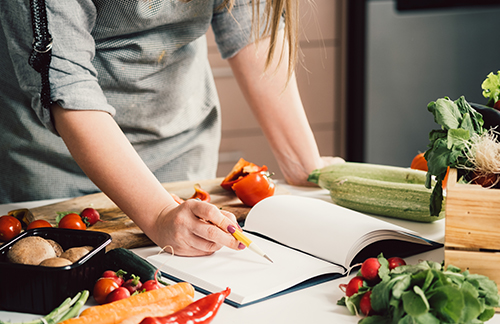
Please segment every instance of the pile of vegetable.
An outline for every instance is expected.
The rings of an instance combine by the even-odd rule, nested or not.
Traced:
[[[79,213],[73,211],[65,212],[59,212],[56,218],[57,227],[62,228],[73,229],[84,230],[93,225],[97,223],[102,221],[100,213],[95,209],[88,206]]]
[[[28,220],[28,214],[31,212],[27,209],[11,210],[8,215],[0,216],[0,241],[7,242],[19,234],[24,230],[28,230],[38,228],[49,228],[53,227],[52,224],[47,221],[42,219],[34,220],[30,222]],[[96,209],[89,207],[85,208],[79,213],[73,211],[59,212],[56,218],[56,223],[58,228],[77,229],[84,230],[98,222],[102,221],[100,214]]]
[[[426,187],[430,189],[430,180],[434,176],[437,182],[432,194],[430,208],[432,215],[436,215],[441,208],[443,199],[443,191],[442,184],[449,168],[457,168],[463,182],[480,184],[484,187],[496,187],[500,181],[500,145],[496,128],[500,125],[500,115],[497,111],[500,107],[500,71],[496,74],[490,73],[482,85],[484,97],[488,99],[487,106],[475,105],[475,108],[465,100],[463,96],[453,102],[448,96],[429,103],[428,109],[434,116],[434,121],[442,127],[437,130],[431,130],[429,137],[429,147],[424,156],[428,163],[428,169]]]
[[[445,268],[441,264],[431,261],[423,261],[415,265],[407,265],[398,258],[386,259],[381,255],[376,258],[368,258],[362,265],[358,275],[352,278],[347,285],[340,286],[347,294],[339,300],[338,304],[346,307],[354,315],[360,315],[364,317],[358,322],[363,324],[376,323],[420,323],[424,324],[455,323],[482,323],[492,318],[495,313],[494,307],[498,307],[500,300],[496,283],[485,276],[470,273],[450,265]]]
[[[222,303],[230,292],[229,288],[221,292],[212,294],[193,302],[194,289],[188,282],[182,282],[176,284],[155,289],[133,295],[127,298],[96,306],[90,307],[82,311],[78,317],[71,318],[61,323],[64,324],[110,324],[115,323],[128,324],[171,323],[210,323],[216,315]]]
[[[126,280],[125,277],[128,273],[121,269],[117,271],[111,270],[106,270],[96,282],[93,288],[93,296],[96,302],[101,305],[130,297],[131,296],[151,290],[159,289],[164,286],[158,282],[158,280],[151,279],[142,283],[140,277],[134,274],[130,274]]]
[[[431,216],[429,210],[429,202],[432,190],[425,188],[426,176],[426,171],[392,166],[364,163],[346,162],[331,165],[313,171],[308,177],[308,181],[315,183],[321,187],[329,190],[332,201],[341,206],[366,213],[421,222],[432,222],[444,217],[444,210],[439,212],[438,217]]]

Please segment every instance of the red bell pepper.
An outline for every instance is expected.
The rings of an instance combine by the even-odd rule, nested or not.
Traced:
[[[218,293],[214,293],[200,299],[190,304],[184,308],[172,314],[161,317],[145,317],[139,324],[184,324],[188,323],[205,324],[209,323],[212,321],[226,297],[230,294],[230,288],[226,288],[226,290]]]

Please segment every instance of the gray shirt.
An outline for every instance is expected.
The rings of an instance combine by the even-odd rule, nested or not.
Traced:
[[[49,30],[53,38],[53,54],[49,73],[52,99],[66,109],[101,110],[112,114],[119,125],[140,155],[161,182],[211,178],[215,177],[220,136],[220,107],[208,60],[205,33],[212,26],[222,58],[231,57],[249,43],[251,24],[251,7],[248,0],[237,0],[231,14],[226,9],[217,10],[222,0],[193,0],[187,3],[176,0],[46,0]],[[0,1],[0,113],[0,203],[41,199],[78,196],[98,191],[74,161],[52,125],[49,111],[41,107],[39,98],[40,76],[27,63],[31,50],[32,36],[29,0]],[[90,133],[94,126],[82,124]]]

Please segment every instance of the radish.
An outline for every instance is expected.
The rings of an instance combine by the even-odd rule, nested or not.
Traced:
[[[406,265],[406,263],[402,258],[396,257],[392,257],[388,259],[389,266],[389,270],[391,270],[397,267],[402,265]]]
[[[130,293],[132,294],[136,292],[136,291],[140,291],[142,288],[142,284],[139,277],[133,274],[132,273],[131,278],[124,282],[124,283],[122,286],[129,290]]]
[[[87,226],[89,226],[93,225],[101,220],[99,212],[93,208],[88,207],[90,208],[85,208],[80,214],[80,216]]]
[[[362,313],[366,316],[368,316],[372,314],[373,312],[371,305],[371,291],[367,291],[362,297],[360,301],[360,309]]]
[[[355,294],[358,293],[360,287],[362,287],[364,281],[362,277],[358,276],[354,277],[353,277],[346,286],[346,290],[345,290],[347,298],[348,297],[350,297]]]
[[[381,265],[378,259],[373,257],[365,260],[361,266],[361,274],[363,278],[368,281],[375,281],[379,279],[378,271]]]

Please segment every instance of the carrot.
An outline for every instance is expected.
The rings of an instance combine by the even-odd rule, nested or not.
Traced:
[[[69,319],[60,324],[110,324],[119,323],[126,318],[149,312],[156,309],[169,307],[172,311],[176,311],[184,307],[192,301],[194,296],[194,289],[191,284],[184,282],[173,285],[164,287],[159,289],[148,291],[117,301],[107,304],[91,307],[84,310],[78,318]]]
[[[115,309],[109,308],[97,314],[82,316],[65,321],[61,323],[68,324],[118,324],[130,318],[138,318],[138,320],[135,324],[151,314],[161,314],[165,313],[170,314],[182,309],[193,302],[193,298],[186,294],[180,294],[168,299],[164,299],[149,305],[144,305],[133,307],[125,311],[126,310]]]
[[[147,307],[141,310],[139,314],[128,317],[119,323],[122,324],[137,324],[147,317],[151,317],[166,316],[170,315],[184,308],[193,302],[193,297],[186,295],[180,295],[176,301],[178,305],[173,305],[173,302],[168,302],[162,305],[158,305],[157,307]]]

